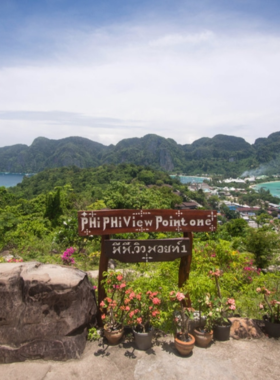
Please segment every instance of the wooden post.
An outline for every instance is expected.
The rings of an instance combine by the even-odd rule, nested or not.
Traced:
[[[106,298],[106,293],[102,283],[100,282],[104,279],[103,272],[108,270],[108,259],[105,254],[105,240],[106,240],[110,239],[110,235],[102,235],[101,240],[101,250],[99,267],[98,288],[98,303],[97,318],[99,326],[103,325],[101,318],[101,313],[99,307],[100,302]]]
[[[191,265],[192,257],[193,239],[193,235],[192,232],[184,232],[184,238],[189,238],[190,240],[190,254],[187,256],[181,258],[179,270],[179,277],[178,284],[179,288],[183,286],[183,285],[189,278],[190,269]],[[186,294],[186,305],[187,307],[191,307],[191,302],[189,294]]]

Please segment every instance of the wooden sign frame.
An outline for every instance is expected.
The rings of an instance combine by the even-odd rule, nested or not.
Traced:
[[[98,292],[98,304],[106,297],[106,293],[102,284],[103,276],[103,272],[108,271],[108,262],[110,255],[109,251],[113,248],[110,242],[110,234],[133,232],[166,232],[173,231],[182,233],[184,237],[179,240],[184,241],[186,238],[188,242],[188,254],[183,254],[180,256],[180,262],[178,278],[178,287],[182,287],[189,277],[190,268],[192,259],[193,232],[212,232],[216,230],[217,226],[217,215],[216,211],[200,210],[173,210],[169,209],[137,210],[131,210],[127,209],[121,210],[105,210],[79,211],[78,216],[79,236],[86,236],[101,235],[101,251],[99,269]],[[165,243],[158,239],[159,244],[168,244],[172,247],[172,240],[175,245],[178,243],[178,239],[165,239]],[[152,247],[153,241],[146,240],[145,246]],[[168,260],[177,259],[178,255],[172,258],[172,254],[168,256]],[[153,260],[157,262],[162,260]],[[133,240],[126,240],[128,242]]]

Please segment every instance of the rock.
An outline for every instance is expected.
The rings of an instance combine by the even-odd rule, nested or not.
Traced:
[[[259,326],[258,321],[253,319],[247,318],[238,318],[234,317],[229,319],[232,323],[232,325],[230,331],[230,336],[235,339],[244,339],[246,338],[251,339],[251,338],[255,339],[263,337],[263,334]]]
[[[2,257],[6,260],[5,261],[9,262],[8,261],[14,258],[14,256],[9,252],[11,251],[6,250],[1,252],[0,253],[0,257]]]
[[[271,265],[267,268],[261,270],[265,273],[269,273],[280,272],[280,265]]]
[[[111,259],[109,259],[108,264],[108,269],[110,269],[115,270],[116,266],[116,264],[115,260]]]
[[[85,327],[95,319],[97,309],[94,291],[86,274],[78,269],[34,262],[25,263],[8,263],[0,264],[0,362],[9,362],[40,358],[44,359],[63,360],[79,357],[83,351],[86,343]]]

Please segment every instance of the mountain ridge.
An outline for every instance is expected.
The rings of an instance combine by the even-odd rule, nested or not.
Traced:
[[[218,134],[211,138],[203,137],[190,144],[179,144],[171,138],[166,138],[153,134],[148,134],[142,137],[127,138],[120,141],[115,145],[111,144],[107,146],[89,139],[77,136],[72,136],[56,140],[43,137],[37,137],[30,146],[19,144],[0,148],[0,172],[37,172],[47,169],[74,165],[81,168],[95,167],[105,164],[112,164],[129,163],[137,165],[144,165],[170,172],[182,172],[190,174],[214,173],[232,175],[241,175],[244,171],[248,173],[261,167],[263,171],[267,170],[278,171],[276,163],[280,157],[280,132],[274,132],[266,138],[257,138],[254,143],[250,144],[240,137]]]

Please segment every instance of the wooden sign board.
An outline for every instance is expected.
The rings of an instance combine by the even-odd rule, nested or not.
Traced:
[[[106,257],[115,259],[125,263],[146,262],[150,262],[171,261],[191,254],[191,246],[189,238],[177,238],[175,239],[166,239],[132,240],[105,240],[104,243],[105,253]]]
[[[102,235],[131,232],[166,232],[170,231],[183,232],[211,232],[216,230],[217,226],[217,215],[216,211],[198,210],[166,210],[162,209],[156,210],[109,210],[87,211],[78,211],[79,236]]]

